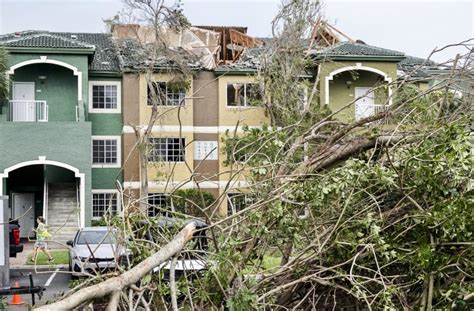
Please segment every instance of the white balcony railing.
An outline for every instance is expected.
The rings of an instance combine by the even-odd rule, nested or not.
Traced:
[[[355,112],[356,120],[359,120],[388,110],[390,106],[386,105],[378,105],[366,103],[356,103],[355,106]]]
[[[46,101],[24,100],[10,100],[9,103],[9,121],[14,122],[48,122],[48,106]]]

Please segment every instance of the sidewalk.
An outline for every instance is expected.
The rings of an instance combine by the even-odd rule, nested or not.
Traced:
[[[33,269],[36,267],[33,265],[27,265],[27,260],[29,255],[33,253],[34,247],[34,242],[25,241],[24,243],[22,240],[23,247],[24,245],[23,252],[19,253],[17,253],[17,257],[10,257],[10,269]],[[68,265],[60,264],[53,264],[49,265],[37,265],[36,268],[38,269],[42,269],[46,268],[53,269],[59,268],[61,269],[68,268]]]

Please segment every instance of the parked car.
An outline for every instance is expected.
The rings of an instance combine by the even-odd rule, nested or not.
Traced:
[[[9,226],[9,237],[10,249],[9,253],[10,253],[9,257],[16,257],[18,252],[20,254],[23,250],[23,244],[21,244],[20,237],[20,227],[18,223],[18,221],[10,221]]]
[[[104,271],[110,269],[114,269],[126,253],[126,251],[122,246],[117,244],[116,237],[116,231],[107,227],[87,227],[79,229],[75,236],[74,240],[67,241],[67,245],[71,246],[69,250],[69,269],[74,277],[82,276],[99,271]]]
[[[188,279],[198,277],[208,268],[209,263],[206,257],[208,246],[208,239],[206,232],[207,224],[203,221],[192,219],[194,220],[181,221],[174,218],[164,217],[159,217],[157,223],[157,227],[149,229],[154,229],[163,234],[163,233],[173,231],[178,231],[187,224],[191,222],[195,223],[197,229],[192,239],[187,244],[187,248],[191,251],[184,251],[177,259],[175,263],[175,278],[178,279],[185,275]],[[152,270],[156,273],[162,270],[164,280],[169,282],[169,276],[171,265],[171,260],[168,260]],[[150,230],[147,234],[147,239],[156,243],[160,243],[153,236]]]

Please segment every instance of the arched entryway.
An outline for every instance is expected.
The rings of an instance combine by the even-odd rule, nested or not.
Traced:
[[[76,168],[67,164],[41,158],[37,160],[22,162],[12,166],[0,173],[0,195],[10,195],[10,214],[12,219],[19,219],[21,236],[25,238],[33,236],[32,231],[35,227],[35,219],[39,216],[45,216],[53,234],[58,242],[65,242],[73,236],[79,227],[84,227],[85,219],[84,210],[85,192],[85,175]]]
[[[384,110],[392,103],[392,90],[391,85],[392,79],[386,73],[381,70],[367,66],[363,66],[359,63],[354,66],[347,66],[333,70],[325,78],[325,87],[324,98],[325,104],[330,104],[333,110],[343,109],[348,104],[355,101],[353,109],[344,110],[341,114],[345,115],[349,118],[361,119]]]
[[[15,122],[50,122],[77,121],[82,115],[82,107],[81,103],[83,94],[83,87],[82,74],[77,67],[59,60],[52,59],[47,56],[41,56],[38,58],[24,61],[11,66],[7,72],[11,79],[11,94],[8,107],[8,121]]]

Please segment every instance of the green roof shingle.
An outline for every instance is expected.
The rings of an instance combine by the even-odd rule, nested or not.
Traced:
[[[47,33],[37,33],[31,35],[15,37],[11,38],[11,37],[7,40],[3,40],[0,37],[0,44],[6,47],[33,48],[54,48],[77,49],[89,49],[93,50],[96,48],[94,46],[89,44],[83,43],[71,38],[68,38]]]
[[[343,41],[331,46],[320,49],[313,50],[311,54],[318,58],[333,57],[363,57],[367,58],[374,57],[388,57],[404,59],[405,54],[401,52],[373,46],[362,43],[356,42]]]
[[[116,72],[120,72],[120,66],[115,45],[112,38],[111,34],[103,33],[86,33],[56,32],[29,30],[10,34],[0,35],[0,45],[9,48],[27,48],[35,49],[39,48],[58,49],[76,49],[89,50],[94,53],[92,57],[92,61],[89,65],[89,70],[93,71]]]

